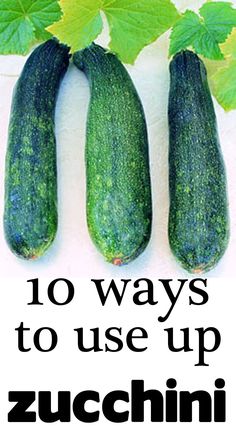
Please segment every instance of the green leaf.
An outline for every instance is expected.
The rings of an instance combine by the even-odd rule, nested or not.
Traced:
[[[236,28],[235,28],[228,38],[225,43],[221,45],[221,49],[225,57],[232,57],[236,59]]]
[[[192,46],[193,42],[198,38],[198,34],[201,29],[201,24],[199,16],[193,11],[187,10],[179,21],[175,25],[173,28],[170,39],[170,50],[168,54],[173,55],[180,51]]]
[[[61,11],[57,0],[0,0],[0,54],[26,54],[29,50],[33,42],[37,40],[45,40],[52,36],[45,30],[46,26],[59,19],[61,15]]]
[[[224,57],[219,44],[223,43],[236,25],[236,9],[234,9],[231,3],[225,2],[207,2],[199,10],[199,15],[191,11],[186,11],[181,18],[175,25],[171,34],[170,55],[174,55],[179,51],[192,46],[196,53],[202,55],[207,58],[217,60],[222,60]]]
[[[64,13],[60,21],[51,25],[47,29],[62,42],[66,44],[70,47],[72,52],[82,49],[91,44],[96,37],[102,32],[102,20],[100,15],[100,11],[102,6],[102,0],[60,0],[60,5],[63,12]]]
[[[141,50],[147,45],[153,42],[160,36],[173,26],[175,22],[179,19],[179,15],[175,6],[170,0],[141,0],[105,0],[103,9],[109,23],[111,40],[109,46],[111,50],[119,55],[123,62],[129,63],[133,63]]]
[[[225,42],[220,46],[225,59],[223,62],[215,62],[215,66],[212,61],[209,61],[209,65],[207,65],[208,75],[210,79],[210,83],[212,91],[217,100],[222,107],[227,111],[236,109],[236,79],[235,81],[236,73],[236,28],[235,28]]]
[[[37,1],[30,1],[31,5],[29,9],[30,19],[34,26],[35,30],[35,35],[37,39],[42,40],[47,40],[51,35],[44,29],[52,23],[60,19],[61,15],[61,10],[58,3],[58,0],[39,0]]]
[[[234,59],[229,61],[226,67],[218,69],[218,71],[211,77],[212,87],[213,93],[220,105],[227,111],[231,110],[236,109],[236,60]]]
[[[109,24],[111,40],[109,46],[111,50],[117,54],[123,62],[133,63],[142,48],[155,40],[163,33],[173,26],[179,16],[178,12],[171,0],[129,0],[61,0],[60,5],[64,13],[60,21],[50,26],[48,30],[58,38],[62,42],[70,46],[72,53],[89,45],[99,34],[102,30],[102,20],[99,12],[104,12]]]
[[[227,65],[227,61],[228,60],[224,59],[220,61],[216,60],[204,59],[204,64],[207,70],[208,81],[209,81],[211,85],[211,77],[214,76],[214,75],[219,68],[224,67]]]

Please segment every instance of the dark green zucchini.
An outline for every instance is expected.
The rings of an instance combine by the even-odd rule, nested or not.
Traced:
[[[226,181],[226,174],[218,137],[216,118],[212,100],[208,85],[206,70],[204,65],[197,55],[190,51],[183,51],[176,55],[171,62],[170,67],[169,122],[169,176],[170,198],[169,223],[169,240],[172,251],[184,268],[193,273],[198,273],[209,270],[214,267],[224,253],[227,246],[229,235],[229,228]]]
[[[60,82],[68,66],[69,60],[68,49],[54,40],[50,40],[35,49],[27,61],[15,88],[13,97],[10,121],[5,173],[5,206],[4,219],[5,237],[10,247],[15,254],[26,259],[33,259],[41,256],[50,245],[55,237],[57,226],[57,178],[56,155],[56,145],[54,129],[54,117],[56,98]]]
[[[89,79],[91,94],[87,123],[86,154],[87,202],[87,219],[90,235],[96,246],[108,261],[116,265],[126,264],[138,256],[145,248],[150,239],[152,212],[147,131],[143,108],[134,86],[126,70],[116,56],[107,52],[100,46],[93,44],[90,47],[74,55],[74,63],[79,69],[83,70]]]

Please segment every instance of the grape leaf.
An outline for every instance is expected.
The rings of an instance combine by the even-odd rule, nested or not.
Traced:
[[[199,32],[201,32],[201,22],[199,17],[194,11],[187,10],[179,21],[175,25],[173,28],[170,39],[170,46],[169,55],[173,55],[180,51],[192,46],[194,42],[198,37]]]
[[[233,31],[225,42],[225,43],[221,45],[221,49],[225,57],[232,57],[236,59],[236,29],[233,30]]]
[[[29,51],[31,44],[37,40],[45,40],[52,36],[45,30],[46,26],[59,19],[61,15],[61,11],[57,0],[1,0],[0,5],[0,54],[25,54]]]
[[[102,0],[60,0],[60,6],[64,13],[61,20],[51,25],[47,29],[62,42],[66,44],[70,47],[72,52],[82,49],[91,44],[96,37],[101,33],[103,24],[101,19],[100,12],[102,5]]]
[[[214,95],[221,106],[227,111],[236,109],[236,79],[235,81],[236,73],[236,29],[234,29],[224,44],[221,44],[221,49],[226,59],[222,65],[216,66],[215,71],[210,80],[211,82],[211,87]]]
[[[103,11],[108,21],[111,39],[109,47],[125,62],[133,63],[142,48],[152,42],[171,27],[179,17],[178,11],[170,0],[130,0],[61,0],[60,5],[64,13],[60,21],[48,27],[48,30],[60,40],[70,46],[72,53],[89,45],[99,34],[102,30],[102,20],[99,12]]]
[[[159,36],[167,31],[178,20],[179,15],[173,3],[169,0],[149,0],[148,2],[143,0],[104,0],[104,4],[103,9],[109,23],[111,40],[109,46],[112,51],[118,54],[121,59],[126,63],[133,63],[141,50],[147,45],[155,41]]]
[[[213,75],[211,79],[212,83],[212,87],[213,93],[220,105],[227,111],[231,110],[236,109],[236,60],[232,58],[228,63],[226,67],[221,68]]]
[[[191,11],[186,11],[181,18],[174,26],[171,36],[170,49],[169,54],[174,55],[179,51],[192,46],[196,53],[202,55],[207,58],[216,60],[220,60],[224,58],[223,54],[220,47],[221,43],[225,42],[228,36],[236,25],[236,9],[234,9],[232,4],[227,2],[207,2],[199,10],[199,15]]]

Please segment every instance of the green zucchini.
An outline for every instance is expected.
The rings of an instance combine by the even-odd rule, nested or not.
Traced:
[[[172,251],[183,267],[192,273],[199,273],[209,270],[215,266],[225,252],[229,236],[229,226],[227,196],[226,175],[218,137],[216,117],[212,100],[208,85],[206,70],[204,65],[197,55],[190,51],[184,51],[177,54],[170,63],[170,86],[168,115],[169,119],[169,176],[170,198],[169,221],[169,242]]]
[[[86,167],[87,199],[87,219],[88,227],[92,240],[108,262],[118,265],[126,264],[138,256],[144,249],[149,241],[151,229],[152,211],[147,130],[143,108],[134,86],[126,70],[116,56],[107,52],[100,46],[93,44],[91,46],[75,54],[73,59],[76,66],[84,71],[89,80],[91,95],[87,121],[86,149],[85,153]]]
[[[5,236],[11,250],[18,256],[28,259],[33,259],[42,255],[50,245],[55,237],[57,226],[57,178],[56,155],[56,145],[54,129],[54,117],[56,98],[60,82],[68,66],[69,60],[68,49],[54,40],[49,40],[35,49],[28,59],[18,80],[14,91],[9,128],[9,132],[5,171],[5,201],[4,222]]]

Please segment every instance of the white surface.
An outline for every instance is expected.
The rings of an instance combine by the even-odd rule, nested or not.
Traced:
[[[85,215],[85,187],[84,154],[86,114],[89,98],[88,84],[83,74],[71,65],[62,84],[58,100],[56,116],[56,128],[58,152],[59,212],[59,226],[56,241],[46,255],[34,263],[17,259],[9,250],[5,242],[2,227],[0,231],[0,274],[1,294],[0,317],[1,321],[0,420],[1,434],[12,435],[16,433],[33,434],[65,434],[74,434],[81,430],[83,434],[102,433],[106,434],[133,433],[140,435],[145,431],[154,435],[159,430],[164,435],[175,433],[198,435],[200,429],[203,435],[222,433],[222,429],[229,435],[233,435],[235,426],[235,353],[233,346],[235,339],[235,305],[236,199],[236,111],[227,114],[215,103],[222,149],[227,169],[230,213],[231,217],[231,237],[229,246],[223,259],[213,271],[207,274],[209,301],[206,305],[198,307],[189,306],[189,291],[187,286],[167,322],[161,325],[156,318],[165,312],[168,300],[158,279],[174,279],[173,285],[178,288],[177,278],[193,278],[180,268],[170,253],[167,236],[168,200],[168,174],[167,159],[168,145],[167,112],[168,84],[167,34],[156,43],[144,50],[134,66],[128,68],[143,102],[148,124],[153,198],[153,228],[151,241],[145,252],[130,265],[120,268],[107,264],[92,244],[87,231]],[[103,418],[95,425],[82,424],[74,419],[72,423],[62,424],[7,424],[6,417],[10,407],[7,398],[8,390],[52,390],[55,395],[58,390],[69,390],[74,395],[85,388],[99,391],[101,396],[115,389],[130,390],[130,379],[144,379],[146,388],[155,388],[165,392],[165,382],[170,376],[178,380],[178,388],[187,390],[204,389],[212,393],[214,381],[218,376],[226,379],[227,397],[227,424],[179,424],[151,423],[147,409],[146,423],[111,424]],[[84,354],[77,351],[74,328],[83,327],[87,329],[99,327],[102,333],[110,326],[122,327],[124,333],[133,327],[142,326],[149,332],[148,350],[140,355],[126,350],[113,354],[101,352]],[[172,354],[168,351],[164,329],[173,326],[177,333],[180,328],[190,327],[193,347],[197,343],[193,328],[215,326],[221,331],[222,344],[218,351],[207,356],[210,367],[196,368],[196,352]],[[146,276],[154,281],[156,305],[136,307],[131,300],[135,290],[130,286],[123,304],[118,308],[114,302],[102,308],[95,290],[90,280],[94,278],[116,278],[117,285],[122,278],[132,279]],[[0,57],[0,217],[3,213],[4,165],[12,90],[24,63],[24,58],[14,56]],[[50,326],[57,330],[59,338],[58,346],[52,353],[42,354],[34,349],[27,353],[21,353],[17,350],[16,329],[22,320],[32,330],[45,326]],[[73,281],[76,291],[74,301],[66,307],[55,307],[46,300],[46,289],[50,280],[65,276]],[[27,305],[31,298],[31,285],[25,281],[36,277],[40,278],[40,298],[46,305],[33,307]],[[185,7],[198,7],[202,2],[178,1],[178,5]],[[31,332],[26,337],[27,346],[32,344]],[[106,34],[98,39],[103,44],[107,39]]]

